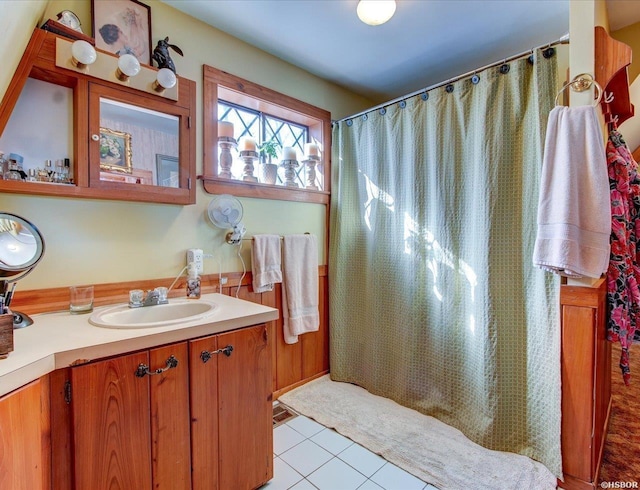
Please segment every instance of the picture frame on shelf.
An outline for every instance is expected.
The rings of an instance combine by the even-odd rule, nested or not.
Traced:
[[[179,161],[178,157],[159,154],[156,154],[156,185],[167,187],[179,187]]]
[[[132,173],[131,135],[128,133],[100,127],[100,167],[102,170],[123,172],[124,173]]]
[[[151,65],[151,11],[150,7],[137,0],[91,0],[92,12],[92,24],[96,47],[117,55],[132,54],[143,64]]]

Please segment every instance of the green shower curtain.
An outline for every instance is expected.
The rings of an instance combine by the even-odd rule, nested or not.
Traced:
[[[561,393],[558,278],[532,266],[540,174],[547,117],[554,104],[557,82],[557,56],[547,60],[536,50],[530,63],[526,57],[510,62],[507,74],[495,66],[477,74],[480,82],[465,79],[355,118],[333,124],[330,262],[330,323],[331,379],[354,383],[458,428],[473,441],[488,448],[526,455],[545,464],[557,477],[561,475],[560,431]]]

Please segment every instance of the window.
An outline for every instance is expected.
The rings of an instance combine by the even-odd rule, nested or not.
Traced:
[[[236,105],[219,99],[218,104],[218,120],[231,122],[234,126],[234,138],[238,141],[244,137],[251,137],[259,143],[267,141],[276,141],[281,148],[290,147],[296,149],[298,155],[303,155],[305,143],[310,142],[308,138],[309,131],[307,126],[296,124],[249,108]],[[231,171],[234,176],[241,176],[244,168],[244,163],[237,152],[233,152],[233,163]],[[295,170],[295,182],[303,189],[307,183],[306,169],[305,165],[301,165]],[[319,189],[323,189],[322,174],[318,172],[313,173],[317,176],[314,180]],[[276,185],[284,185],[284,178],[281,172],[276,177]],[[257,165],[265,163],[263,156]]]
[[[321,203],[329,204],[330,148],[330,113],[326,111],[219,70],[205,65],[204,70],[204,173],[201,177],[206,191],[210,193],[227,193],[239,196]],[[275,184],[268,184],[263,180],[252,182],[242,180],[242,173],[245,163],[235,149],[231,150],[233,161],[231,168],[231,178],[224,177],[219,166],[218,121],[232,122],[234,126],[234,138],[238,141],[244,136],[250,136],[259,143],[275,140],[283,147],[293,147],[297,152],[300,166],[295,169],[292,179],[298,187],[285,186],[283,169],[279,168]],[[320,149],[320,160],[311,172],[302,162],[305,143],[316,143]],[[261,178],[261,163],[257,159],[254,164],[254,176]],[[318,190],[306,188],[315,170],[314,182]]]

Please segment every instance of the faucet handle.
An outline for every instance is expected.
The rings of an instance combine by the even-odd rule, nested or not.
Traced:
[[[158,300],[161,302],[166,302],[167,300],[168,292],[168,288],[164,287],[156,287],[155,290],[158,294]]]
[[[132,305],[141,305],[143,301],[144,297],[144,291],[139,289],[134,289],[136,290],[130,290],[129,293],[129,304]]]

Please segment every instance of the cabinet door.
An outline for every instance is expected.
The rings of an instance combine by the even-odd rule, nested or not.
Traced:
[[[273,440],[272,417],[271,358],[266,325],[260,325],[218,335],[218,348],[234,346],[231,356],[219,355],[218,360],[219,434],[219,473],[220,489],[229,489],[246,490],[256,488],[273,477]]]
[[[149,352],[141,352],[76,367],[71,370],[72,405],[75,475],[75,488],[96,490],[105,489],[133,489],[140,490],[151,489],[151,456],[149,377],[137,377],[135,373],[140,363],[149,365]]]
[[[192,463],[192,490],[218,490],[218,393],[217,388],[218,380],[217,355],[212,353],[217,350],[217,336],[211,336],[189,342],[190,397],[191,409],[191,441]]]
[[[149,376],[151,400],[152,467],[153,483],[154,490],[187,490],[191,488],[189,397],[187,342],[152,349],[149,354],[150,366],[152,371],[159,368],[164,369],[172,357],[177,360],[177,365],[156,375]]]
[[[50,461],[46,453],[49,448],[48,403],[48,380],[44,378],[35,381],[15,391],[0,398],[0,488],[16,490],[36,490],[48,488],[50,484]]]

